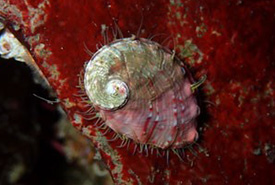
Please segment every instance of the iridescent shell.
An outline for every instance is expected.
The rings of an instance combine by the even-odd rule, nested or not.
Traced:
[[[84,85],[86,93],[95,108],[107,126],[117,133],[127,138],[132,139],[135,143],[144,144],[148,144],[151,146],[164,149],[170,148],[174,149],[183,147],[187,144],[193,142],[198,138],[198,134],[196,130],[196,118],[199,113],[199,108],[195,97],[191,88],[192,82],[186,70],[181,62],[175,58],[173,52],[150,40],[141,38],[137,39],[133,37],[120,39],[104,46],[96,52],[86,66],[84,76]]]

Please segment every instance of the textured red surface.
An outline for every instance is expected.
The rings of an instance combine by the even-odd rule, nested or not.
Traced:
[[[89,135],[95,146],[99,149],[117,184],[273,184],[275,151],[274,130],[274,86],[275,72],[274,68],[275,54],[275,16],[275,1],[262,0],[244,1],[231,1],[209,0],[205,1],[155,0],[151,1],[141,0],[106,1],[70,0],[65,1],[59,0],[38,0],[32,1],[0,0],[0,13],[10,21],[20,26],[23,39],[28,46],[37,63],[58,95],[74,126]],[[120,142],[106,142],[105,137],[101,137],[99,131],[93,128],[89,122],[78,119],[77,111],[84,110],[83,105],[73,94],[77,94],[78,76],[84,64],[90,57],[85,51],[84,42],[91,51],[96,51],[96,45],[103,40],[101,32],[103,24],[110,27],[114,27],[114,18],[118,20],[118,24],[125,37],[137,32],[143,15],[142,36],[146,37],[163,33],[167,34],[158,36],[153,40],[161,42],[168,36],[174,37],[177,55],[185,60],[197,78],[203,74],[207,74],[208,78],[202,89],[203,101],[207,102],[200,121],[201,135],[200,145],[208,152],[200,152],[192,164],[181,163],[176,156],[171,155],[170,165],[165,164],[167,159],[153,156],[146,157],[142,154],[137,153],[133,156],[131,151],[116,147]],[[109,133],[108,138],[113,135]]]

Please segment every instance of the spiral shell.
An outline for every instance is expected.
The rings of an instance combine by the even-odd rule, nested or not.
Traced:
[[[84,82],[85,91],[92,103],[99,113],[101,117],[110,128],[116,132],[141,144],[147,144],[164,149],[169,148],[180,148],[193,141],[198,138],[198,134],[196,130],[196,118],[199,113],[199,108],[196,100],[191,90],[191,80],[186,69],[182,66],[181,62],[174,57],[173,53],[157,43],[147,39],[124,38],[115,41],[103,47],[97,51],[88,63],[85,69]]]

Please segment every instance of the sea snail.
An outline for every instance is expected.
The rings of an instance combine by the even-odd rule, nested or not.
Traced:
[[[199,84],[192,84],[193,81],[184,65],[179,60],[174,57],[174,53],[163,47],[159,44],[148,39],[131,37],[116,40],[109,44],[104,46],[95,53],[85,67],[84,78],[84,87],[87,95],[98,114],[104,121],[107,126],[117,133],[131,139],[136,143],[141,144],[147,144],[153,147],[164,149],[175,149],[184,147],[186,144],[194,142],[198,137],[198,133],[196,129],[196,118],[199,114],[199,107],[193,91]]]

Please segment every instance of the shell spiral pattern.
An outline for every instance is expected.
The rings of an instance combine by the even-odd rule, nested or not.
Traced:
[[[199,108],[195,97],[192,92],[191,85],[192,79],[188,76],[187,71],[174,56],[172,52],[157,43],[147,39],[124,38],[115,41],[109,44],[104,46],[96,52],[86,66],[84,76],[84,86],[87,95],[100,116],[112,130],[140,144],[149,144],[152,146],[164,149],[171,148],[180,148],[194,141],[198,138],[198,134],[196,130],[196,118],[199,113]]]

